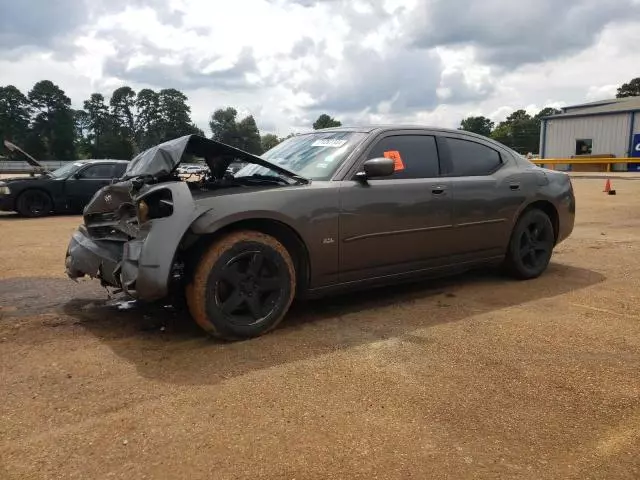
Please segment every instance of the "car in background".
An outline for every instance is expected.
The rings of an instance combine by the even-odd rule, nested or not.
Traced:
[[[110,184],[124,174],[129,162],[124,160],[110,160],[84,160],[72,161],[53,171],[48,171],[40,166],[40,172],[36,175],[2,179],[0,183],[0,211],[14,211],[26,217],[40,217],[56,213],[81,213],[84,207],[100,189]]]
[[[208,169],[204,166],[195,164],[187,164],[185,165],[180,165],[176,170],[177,174],[183,176],[198,175],[202,175],[206,173]]]
[[[66,256],[66,272],[72,280],[87,275],[142,301],[166,301],[183,293],[192,316],[206,332],[224,339],[245,339],[271,331],[285,316],[294,298],[310,297],[462,271],[482,265],[501,265],[514,279],[535,279],[546,270],[555,247],[573,232],[576,202],[570,178],[566,173],[539,168],[508,147],[486,137],[458,130],[412,126],[361,126],[324,129],[292,137],[260,156],[196,135],[185,136],[144,151],[132,160],[122,181],[102,189],[85,209],[84,222],[71,237]],[[211,173],[196,184],[176,180],[174,172],[185,155],[205,158]],[[230,177],[227,170],[232,161],[244,161],[247,165]]]

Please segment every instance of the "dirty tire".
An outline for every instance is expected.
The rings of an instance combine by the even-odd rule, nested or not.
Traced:
[[[18,196],[16,207],[19,214],[23,216],[33,218],[46,216],[50,214],[53,207],[52,200],[48,194],[39,190],[26,190]]]
[[[291,256],[285,247],[275,238],[259,232],[246,230],[231,233],[215,241],[204,254],[196,267],[192,281],[186,286],[186,295],[189,311],[198,325],[211,335],[226,340],[240,340],[260,336],[275,328],[285,316],[293,300],[296,289],[296,273]]]
[[[537,278],[546,270],[550,261],[555,243],[555,235],[553,225],[548,215],[539,209],[533,209],[526,212],[520,217],[513,230],[504,264],[504,268],[509,275],[517,279],[526,280]]]

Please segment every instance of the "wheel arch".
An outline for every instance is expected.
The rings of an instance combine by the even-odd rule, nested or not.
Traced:
[[[552,223],[554,232],[554,243],[557,243],[560,228],[559,221],[559,214],[557,208],[551,201],[543,199],[538,199],[526,205],[519,213],[514,223],[514,227],[520,218],[528,212],[535,209],[543,211],[550,219]]]
[[[224,235],[241,230],[250,230],[257,231],[276,238],[290,253],[296,270],[297,282],[297,289],[296,294],[304,292],[309,284],[311,273],[311,262],[308,248],[301,234],[287,222],[271,217],[252,216],[252,217],[235,219],[224,223],[216,223],[215,227],[209,228],[205,231],[201,231],[190,228],[185,236],[185,241],[190,237],[183,250],[186,255],[186,274],[190,278],[200,258],[212,242]]]
[[[18,211],[18,205],[21,197],[26,193],[30,192],[37,191],[46,195],[49,199],[51,203],[51,209],[55,209],[54,197],[51,192],[41,186],[30,186],[25,188],[18,193],[15,198],[13,207],[15,211]]]

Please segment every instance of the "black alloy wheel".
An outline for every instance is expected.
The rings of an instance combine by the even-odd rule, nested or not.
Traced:
[[[513,231],[505,262],[506,269],[514,277],[525,280],[538,277],[545,271],[550,261],[555,244],[555,234],[552,222],[546,213],[537,209],[532,209],[523,214],[517,223]]]
[[[284,295],[287,281],[287,273],[282,266],[260,250],[246,251],[232,258],[223,266],[213,292],[217,306],[227,317],[230,322],[236,325],[252,325],[263,320],[272,313],[276,306],[278,299]]]
[[[186,289],[186,297],[190,313],[198,325],[213,336],[228,340],[246,339],[259,336],[275,328],[287,313],[296,291],[296,272],[293,260],[288,250],[276,238],[259,232],[246,230],[230,233],[214,241],[197,263],[193,277]]]
[[[551,254],[553,247],[553,232],[549,222],[545,222],[541,216],[537,216],[530,221],[521,232],[519,244],[519,253],[521,261],[524,267],[531,270],[537,270],[545,267]]]
[[[32,217],[30,218],[46,216],[50,214],[52,209],[52,201],[48,194],[39,190],[27,190],[18,197],[17,204],[17,209],[18,213],[26,217]]]

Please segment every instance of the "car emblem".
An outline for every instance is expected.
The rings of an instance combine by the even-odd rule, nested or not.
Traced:
[[[104,201],[107,203],[111,203],[112,199],[112,195],[111,194],[108,194],[104,195]]]

